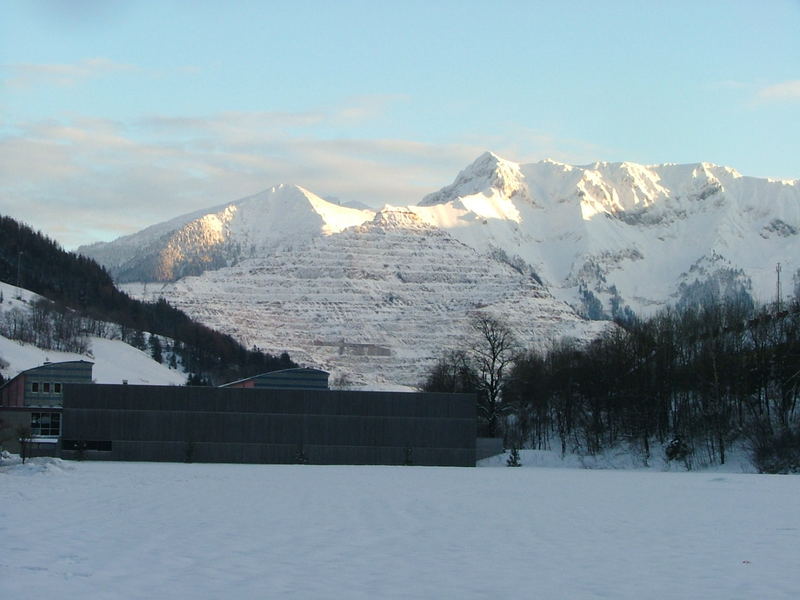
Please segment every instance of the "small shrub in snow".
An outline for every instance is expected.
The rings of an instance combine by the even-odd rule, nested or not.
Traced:
[[[75,451],[75,460],[82,461],[86,459],[87,442],[83,441],[78,441],[75,445],[74,449]]]
[[[782,474],[793,473],[800,473],[800,428],[783,430],[779,433],[761,433],[754,441],[752,447],[752,463],[760,473]]]
[[[679,438],[674,438],[665,446],[665,456],[668,461],[685,461],[690,454],[691,450],[688,445]]]
[[[520,467],[521,465],[519,450],[513,446],[507,459],[506,463],[508,467]]]

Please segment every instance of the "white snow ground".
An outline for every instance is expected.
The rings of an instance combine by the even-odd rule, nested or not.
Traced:
[[[0,466],[0,598],[188,599],[234,598],[238,600],[273,598],[322,599],[435,598],[658,599],[796,599],[800,587],[800,512],[796,511],[800,488],[799,477],[738,474],[523,468],[318,467],[307,466],[65,462],[55,459],[34,459],[26,465]]]

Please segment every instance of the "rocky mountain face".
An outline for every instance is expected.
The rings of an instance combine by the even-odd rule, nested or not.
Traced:
[[[798,268],[800,221],[800,182],[746,178],[732,169],[708,164],[643,166],[630,163],[599,163],[578,167],[550,161],[520,165],[487,152],[458,174],[453,184],[425,197],[418,205],[373,210],[348,208],[325,200],[300,187],[283,185],[230,204],[180,217],[118,240],[78,249],[102,263],[132,294],[150,299],[160,296],[213,327],[271,351],[288,350],[294,358],[372,385],[415,385],[425,369],[444,349],[461,344],[469,315],[481,309],[507,319],[525,345],[546,344],[564,335],[589,338],[606,325],[583,320],[649,313],[666,304],[691,301],[708,294],[744,294],[766,301],[775,295],[775,264],[784,263],[784,278]]]
[[[509,254],[518,255],[538,273],[553,294],[575,306],[580,312],[610,315],[626,305],[637,314],[647,314],[666,304],[692,300],[691,293],[702,288],[697,282],[718,281],[703,289],[747,293],[763,301],[775,298],[775,265],[781,262],[790,274],[798,269],[797,258],[800,247],[800,180],[778,181],[746,177],[729,168],[706,164],[642,166],[630,163],[597,163],[586,166],[572,166],[549,161],[519,166],[487,152],[459,175],[453,185],[427,197],[414,209],[428,221],[444,227],[456,237],[479,249],[502,248]]]
[[[442,230],[426,223],[408,209],[386,207],[369,221],[334,234],[290,241],[266,254],[243,259],[234,265],[173,282],[125,285],[127,291],[141,297],[162,296],[211,326],[221,328],[250,345],[287,350],[296,361],[320,365],[359,384],[415,386],[425,370],[448,347],[458,347],[468,329],[468,316],[479,309],[505,316],[525,341],[542,344],[565,335],[587,337],[604,325],[583,320],[567,305],[554,299],[537,280],[500,259],[483,255]]]

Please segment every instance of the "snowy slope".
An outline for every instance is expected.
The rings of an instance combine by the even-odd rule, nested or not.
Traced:
[[[454,183],[424,198],[419,204],[373,211],[352,209],[327,201],[300,187],[283,185],[242,200],[180,218],[108,244],[80,249],[108,267],[117,280],[130,282],[128,292],[151,301],[161,295],[202,322],[272,351],[287,350],[298,360],[376,383],[412,385],[439,352],[458,343],[470,311],[485,310],[509,320],[525,345],[541,345],[562,335],[590,338],[600,327],[581,322],[576,313],[605,318],[623,306],[643,316],[706,288],[709,280],[727,292],[743,291],[764,302],[775,297],[775,263],[782,262],[787,292],[800,255],[800,182],[747,178],[729,168],[706,164],[644,166],[625,162],[573,166],[549,160],[521,165],[487,152],[458,174]]]
[[[41,349],[31,345],[22,343],[0,336],[0,356],[9,366],[0,370],[7,379],[12,377],[24,370],[41,365],[46,361],[55,362],[81,360],[93,362],[93,380],[97,383],[121,383],[126,379],[130,384],[153,385],[183,385],[186,381],[186,375],[176,370],[172,370],[152,360],[149,355],[119,340],[111,340],[94,337],[90,338],[91,353],[86,355]]]
[[[213,598],[318,600],[542,598],[580,600],[640,600],[644,595],[663,600],[794,600],[800,587],[800,514],[797,510],[800,477],[713,473],[668,473],[556,469],[369,467],[73,462],[33,458],[27,465],[0,467],[0,502],[5,552],[0,555],[0,595],[4,598],[67,598],[199,600]]]
[[[426,368],[448,347],[456,347],[466,331],[469,315],[478,309],[503,315],[526,343],[543,345],[564,335],[586,337],[594,334],[606,325],[584,322],[565,303],[554,300],[536,280],[499,260],[483,256],[444,231],[424,223],[409,209],[386,207],[369,222],[334,235],[316,237],[264,256],[245,259],[236,265],[162,284],[124,284],[127,293],[150,300],[163,296],[179,308],[216,329],[230,332],[245,343],[277,351],[288,351],[295,360],[347,375],[354,383],[415,386]]]
[[[790,273],[800,268],[800,182],[744,177],[732,169],[709,164],[644,166],[631,163],[597,163],[586,166],[572,166],[550,161],[520,165],[487,152],[459,174],[454,183],[427,197],[414,210],[427,222],[446,229],[458,239],[476,248],[500,247],[531,264],[556,296],[575,302],[578,285],[608,300],[614,285],[623,301],[641,315],[677,299],[681,283],[691,281],[693,265],[712,263],[743,272],[743,279],[750,279],[756,299],[767,300],[774,298],[776,262],[784,263]]]
[[[0,365],[4,365],[0,370],[5,378],[9,379],[24,370],[42,365],[45,361],[56,362],[78,360],[85,360],[93,362],[93,380],[98,383],[121,383],[125,379],[131,384],[169,385],[183,385],[186,380],[186,374],[156,362],[147,354],[119,340],[113,340],[94,337],[90,338],[90,353],[86,355],[42,349],[0,336]],[[37,300],[40,296],[26,290],[0,282],[0,291],[3,295],[3,301],[0,305],[0,319],[4,318],[5,311],[16,309],[27,310],[30,302]]]

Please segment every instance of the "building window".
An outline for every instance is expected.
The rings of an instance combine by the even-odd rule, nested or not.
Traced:
[[[49,382],[45,382],[47,383],[43,383],[43,389],[44,393],[50,393],[50,389],[51,385]]]
[[[39,391],[39,383],[37,382],[33,382],[31,385],[31,389],[32,393],[38,393]]]
[[[62,391],[62,384],[60,383],[54,383],[54,392],[57,393],[61,393]]]
[[[35,412],[31,414],[31,435],[34,437],[58,437],[60,434],[60,423],[61,413],[49,413]]]

